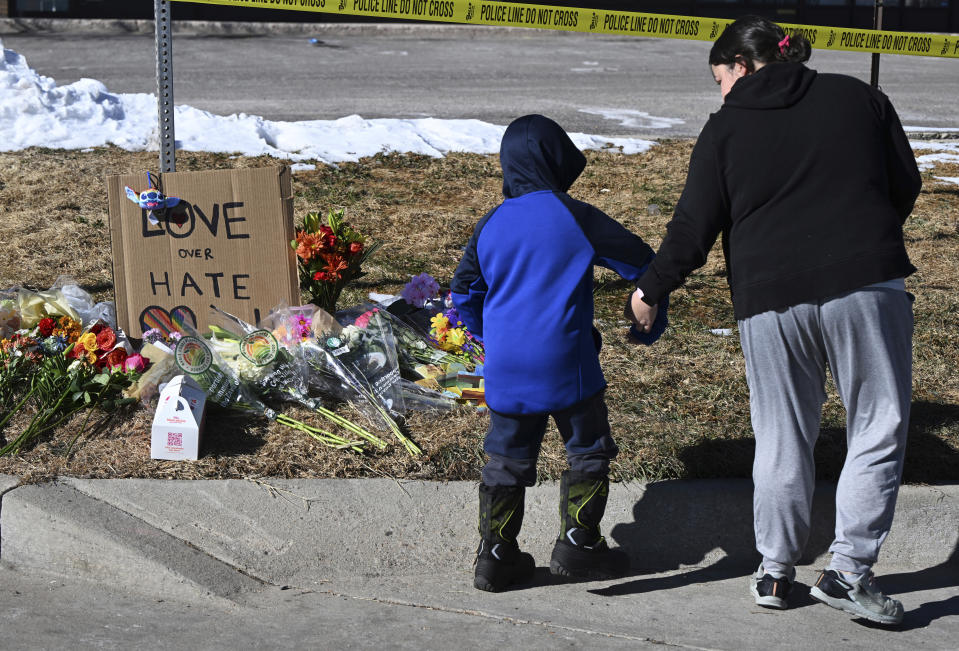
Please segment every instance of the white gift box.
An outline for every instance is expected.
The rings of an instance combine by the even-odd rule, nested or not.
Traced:
[[[161,391],[152,426],[151,451],[151,458],[171,460],[198,460],[206,409],[206,393],[190,376],[178,375],[165,385]]]

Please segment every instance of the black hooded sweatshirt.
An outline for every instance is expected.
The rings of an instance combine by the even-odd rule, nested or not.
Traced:
[[[687,182],[656,258],[638,283],[648,304],[656,304],[701,265],[721,232],[735,317],[740,320],[763,312],[827,298],[874,283],[907,276],[915,271],[906,253],[901,229],[922,186],[915,158],[892,105],[883,93],[852,77],[834,74],[819,74],[799,63],[772,63],[737,81],[719,111],[711,115],[691,154]]]

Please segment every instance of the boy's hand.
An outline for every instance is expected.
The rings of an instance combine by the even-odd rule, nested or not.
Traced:
[[[657,305],[651,306],[642,301],[643,291],[638,289],[631,295],[630,300],[625,307],[624,312],[625,317],[630,319],[637,329],[649,333],[655,321],[658,309]]]

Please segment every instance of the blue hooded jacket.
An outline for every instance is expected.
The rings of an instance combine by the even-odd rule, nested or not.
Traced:
[[[500,153],[505,201],[479,220],[451,283],[452,299],[465,325],[484,342],[486,402],[492,410],[506,414],[537,414],[561,410],[600,392],[606,385],[598,359],[600,336],[593,326],[593,265],[602,265],[635,283],[654,254],[647,244],[597,208],[569,197],[566,192],[585,167],[586,159],[558,124],[541,115],[528,115],[511,122],[503,137]]]

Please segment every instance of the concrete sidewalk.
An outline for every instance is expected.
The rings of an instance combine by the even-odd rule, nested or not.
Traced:
[[[64,586],[107,585],[128,595],[122,603],[153,604],[158,613],[198,602],[211,611],[229,613],[239,631],[258,622],[261,635],[287,621],[284,635],[293,635],[306,612],[336,627],[355,646],[399,646],[445,648],[463,635],[478,635],[482,648],[517,646],[554,649],[556,644],[610,648],[664,643],[699,648],[745,648],[835,645],[869,648],[910,644],[936,649],[954,649],[959,635],[959,485],[902,487],[895,522],[876,570],[886,591],[901,598],[908,612],[905,624],[894,632],[866,626],[811,600],[800,584],[789,612],[758,609],[747,594],[745,577],[758,562],[753,547],[750,482],[739,480],[674,481],[613,485],[604,526],[609,539],[631,553],[634,574],[621,580],[593,583],[556,583],[546,569],[557,527],[555,483],[530,489],[521,542],[541,568],[534,586],[492,596],[472,589],[471,567],[476,541],[476,487],[475,483],[397,482],[389,480],[268,480],[190,481],[65,479],[53,484],[17,486],[16,478],[0,477],[0,560],[13,577],[52,577]],[[808,587],[825,560],[833,523],[833,485],[817,486],[814,528],[798,581]],[[361,635],[354,615],[361,602],[377,629]],[[483,637],[481,622],[504,624]],[[289,643],[311,639],[310,628]],[[118,649],[134,638],[117,637]],[[159,594],[166,605],[155,606]]]

